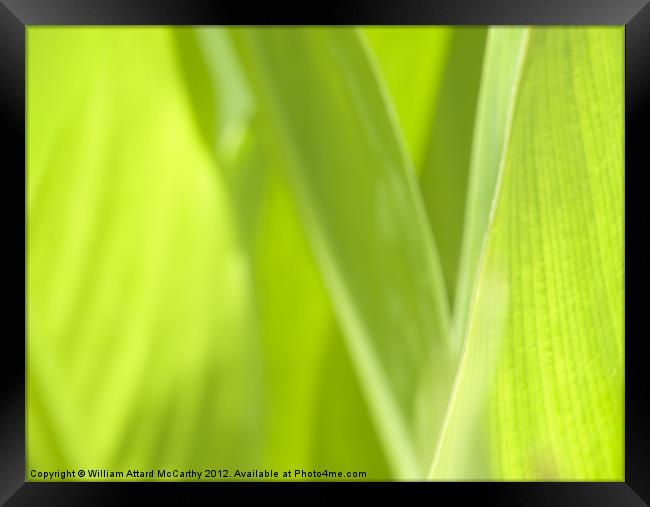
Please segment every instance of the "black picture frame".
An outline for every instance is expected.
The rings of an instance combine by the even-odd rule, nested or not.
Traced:
[[[163,495],[166,501],[185,504],[191,494],[217,489],[222,493],[245,489],[265,495],[276,490],[313,502],[315,484],[152,483],[25,483],[25,244],[25,27],[35,25],[257,25],[261,24],[348,25],[402,24],[409,25],[625,25],[625,128],[626,173],[625,221],[626,345],[625,482],[615,483],[378,483],[338,484],[334,488],[319,486],[317,499],[325,501],[332,492],[343,492],[352,500],[362,500],[366,494],[377,492],[382,495],[416,493],[425,501],[435,502],[451,493],[458,504],[480,495],[481,502],[497,505],[556,506],[637,506],[650,504],[650,399],[648,395],[647,358],[643,345],[646,337],[640,322],[646,301],[640,288],[648,279],[648,247],[640,245],[646,220],[641,193],[647,188],[637,181],[649,166],[644,125],[650,113],[650,7],[647,0],[456,0],[430,1],[332,0],[316,5],[283,2],[249,3],[215,0],[0,0],[0,132],[3,165],[0,203],[2,216],[1,273],[3,302],[0,308],[3,328],[0,394],[0,501],[13,505],[105,505],[130,502],[135,493],[144,493],[151,504],[155,495]]]

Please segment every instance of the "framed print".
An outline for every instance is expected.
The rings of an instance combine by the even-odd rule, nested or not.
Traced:
[[[601,2],[405,2],[393,5],[337,2],[313,9],[276,4],[257,7],[221,2],[2,1],[0,95],[4,144],[4,321],[6,325],[0,429],[0,499],[9,505],[129,503],[139,491],[181,504],[194,494],[215,491],[283,492],[307,502],[339,492],[434,495],[452,489],[455,498],[478,494],[494,505],[644,505],[650,497],[649,418],[641,322],[647,251],[635,243],[644,233],[643,185],[635,181],[648,165],[643,151],[649,68],[650,8],[640,0],[611,5]]]

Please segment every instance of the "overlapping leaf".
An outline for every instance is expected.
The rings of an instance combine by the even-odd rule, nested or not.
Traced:
[[[212,96],[202,101],[194,101],[198,117],[206,103],[220,104],[215,108],[217,118],[203,124],[208,145],[215,153],[227,184],[250,264],[257,311],[257,326],[262,345],[264,389],[263,418],[265,422],[261,463],[277,469],[302,469],[364,470],[372,480],[390,477],[363,397],[360,391],[321,279],[305,238],[292,195],[273,149],[266,149],[263,120],[256,112],[256,104],[233,50],[230,35],[227,31],[202,28],[183,34],[184,58],[194,60],[194,65],[186,72],[187,85],[197,97]],[[346,440],[340,440],[340,428],[347,423]],[[196,79],[205,74],[205,82]]]
[[[622,298],[622,30],[614,28],[490,28],[484,53],[485,28],[101,29],[34,29],[29,30],[27,235],[28,359],[28,461],[43,467],[219,466],[324,467],[367,471],[372,478],[425,478],[430,464],[433,479],[620,479],[622,474],[623,303]]]
[[[623,372],[622,281],[623,127],[622,118],[622,31],[617,28],[587,28],[579,29],[530,29],[501,166],[500,183],[495,200],[475,289],[464,352],[447,421],[432,473],[435,478],[465,478],[476,472],[463,466],[473,457],[462,443],[470,439],[463,421],[477,409],[477,385],[487,385],[481,411],[489,416],[489,425],[473,425],[473,437],[489,444],[489,468],[479,476],[507,479],[621,480],[622,472]],[[480,373],[487,363],[494,372]]]
[[[268,130],[297,196],[300,213],[340,324],[343,331],[387,453],[398,476],[414,478],[420,476],[433,447],[440,409],[446,398],[449,360],[446,338],[448,314],[442,276],[413,173],[399,142],[374,75],[356,33],[349,30],[283,29],[233,30],[237,45],[270,126]]]
[[[399,118],[401,130],[419,178],[421,191],[438,250],[449,297],[453,302],[460,255],[468,175],[476,106],[484,49],[486,28],[470,27],[456,28],[446,27],[372,28],[364,30],[370,42]]]

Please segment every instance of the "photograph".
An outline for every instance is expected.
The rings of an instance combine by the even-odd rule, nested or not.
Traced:
[[[408,27],[217,27],[34,26],[26,34],[26,481],[235,481],[239,480],[322,481],[622,481],[624,477],[624,249],[624,27],[446,26]]]
[[[398,3],[335,0],[322,4],[230,2],[226,0],[0,0],[0,134],[2,153],[0,276],[3,359],[0,371],[0,506],[31,507],[246,504],[337,505],[341,503],[462,504],[502,507],[650,507],[650,403],[644,317],[650,265],[645,245],[648,151],[647,126],[650,109],[650,0],[518,0],[402,0]]]

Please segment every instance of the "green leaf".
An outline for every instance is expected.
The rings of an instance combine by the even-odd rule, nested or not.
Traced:
[[[265,131],[280,156],[297,200],[299,213],[351,354],[390,463],[398,477],[421,478],[432,451],[439,418],[447,396],[449,358],[446,337],[448,314],[440,266],[413,175],[373,72],[356,31],[336,29],[234,29],[233,35],[263,113],[271,126]]]
[[[623,29],[618,28],[530,28],[499,180],[474,294],[465,346],[451,404],[433,468],[433,478],[466,478],[470,475],[464,467],[473,452],[463,442],[488,442],[490,469],[479,477],[512,480],[623,480],[623,98]],[[485,410],[475,408],[480,399]]]
[[[357,382],[334,318],[332,309],[316,265],[308,245],[284,173],[261,148],[252,167],[259,169],[254,173],[260,178],[265,171],[265,188],[260,221],[252,247],[254,288],[258,310],[258,321],[262,340],[265,377],[265,460],[271,467],[287,469],[301,468],[308,470],[320,467],[335,470],[364,470],[371,479],[389,478],[384,458],[363,398],[358,392]],[[347,423],[346,438],[341,439],[341,432],[331,430]],[[251,193],[241,194],[241,199],[251,199]]]
[[[623,471],[623,33],[621,28],[490,28],[483,64],[484,28],[363,29],[59,28],[32,27],[28,30],[27,193],[27,466],[40,469],[161,467],[290,468],[366,471],[369,479],[423,479],[429,469],[433,479],[622,480]],[[451,326],[448,299],[455,301]]]
[[[189,33],[181,32],[184,58],[194,63],[187,73],[187,85],[200,100],[195,102],[197,115],[208,114],[200,107],[212,103],[221,105],[208,113],[217,116],[201,123],[206,127],[206,138],[221,162],[219,166],[228,185],[240,232],[252,270],[252,290],[255,295],[256,319],[262,346],[262,367],[264,374],[264,391],[263,418],[265,425],[261,465],[276,469],[302,469],[364,470],[372,480],[390,477],[367,409],[334,319],[330,303],[305,238],[284,173],[278,165],[273,149],[267,149],[259,132],[266,128],[261,119],[255,115],[255,103],[233,50],[227,29],[198,28]],[[342,439],[339,429],[344,423],[346,439]],[[220,125],[219,132],[209,128],[211,124]]]
[[[525,28],[489,28],[488,33],[471,150],[471,162],[465,207],[462,247],[459,253],[457,283],[453,308],[453,343],[455,352],[459,352],[465,335],[471,295],[475,283],[480,254],[488,224],[497,178],[504,154],[504,144],[511,119],[512,109],[516,95],[524,44]]]
[[[448,58],[450,42],[455,30],[449,27],[369,27],[363,29],[363,33],[367,38],[372,54],[376,59],[382,77],[398,116],[400,128],[398,135],[402,135],[417,174],[421,174],[426,162],[430,140],[432,136],[432,122],[438,103],[438,97],[441,84],[446,77],[444,71]]]
[[[420,187],[440,256],[450,301],[454,300],[464,224],[470,157],[481,71],[481,64],[485,50],[486,28],[460,27],[454,29],[449,42],[448,56],[443,69],[429,133],[425,162],[420,174]]]
[[[234,178],[232,166],[237,163],[237,156],[247,142],[255,112],[255,104],[226,28],[198,27],[196,28],[178,28],[174,30],[179,50],[179,60],[185,71],[185,85],[189,92],[197,122],[204,132],[207,143],[218,159],[220,168],[225,169],[227,178]]]
[[[400,126],[420,181],[422,195],[439,252],[449,298],[453,301],[464,219],[465,198],[475,112],[485,40],[486,28],[460,27],[399,27],[381,28],[371,27],[364,30],[378,63],[398,115]]]
[[[313,464],[319,468],[324,466],[333,470],[360,471],[367,472],[367,477],[358,480],[391,480],[396,477],[390,473],[387,462],[372,421],[372,417],[360,388],[359,381],[349,355],[341,331],[332,330],[326,351],[318,373],[319,388],[313,393],[316,407],[313,423],[314,442],[313,455]]]

